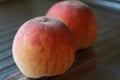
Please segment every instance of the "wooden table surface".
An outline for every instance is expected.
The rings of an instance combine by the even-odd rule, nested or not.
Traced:
[[[90,48],[84,50],[80,50],[76,52],[76,58],[74,63],[70,69],[65,73],[62,75],[51,77],[46,77],[38,79],[36,80],[120,80],[120,13],[116,13],[115,11],[104,9],[98,6],[94,5],[90,5],[88,4],[94,12],[96,16],[98,23],[98,29],[97,38],[93,46]],[[16,66],[14,62],[12,57],[12,53],[11,49],[12,47],[12,43],[14,36],[16,32],[23,23],[28,20],[37,16],[42,16],[46,13],[50,6],[60,0],[8,0],[7,2],[1,3],[0,4],[0,80],[34,80],[36,79],[31,79],[24,76],[19,70]]]

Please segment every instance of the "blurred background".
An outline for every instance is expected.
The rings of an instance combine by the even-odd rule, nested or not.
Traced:
[[[80,0],[87,4],[93,11],[96,16],[96,17],[98,24],[98,29],[97,38],[92,48],[81,51],[76,52],[77,56],[76,63],[74,64],[79,64],[75,66],[74,65],[72,69],[66,73],[60,78],[53,78],[56,80],[104,80],[120,80],[120,0]],[[39,16],[44,16],[49,8],[55,3],[62,0],[0,0],[0,80],[16,80],[21,77],[24,77],[19,71],[14,62],[12,56],[12,50],[11,52],[13,39],[15,35],[15,34],[21,25],[26,21],[32,18]],[[77,63],[77,61],[79,62],[79,60],[83,62],[82,63]],[[52,79],[50,78],[44,78],[47,79]]]

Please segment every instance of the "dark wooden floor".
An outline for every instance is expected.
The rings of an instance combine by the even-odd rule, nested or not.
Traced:
[[[104,9],[97,6],[94,6],[90,5],[90,6],[93,10],[96,16],[98,23],[98,32],[96,41],[92,48],[87,49],[85,50],[81,50],[77,52],[76,53],[76,59],[72,67],[64,74],[59,76],[51,77],[46,77],[38,80],[120,80],[120,13],[116,13],[112,11]],[[59,0],[56,0],[11,0],[6,1],[8,2],[0,3],[0,80],[34,80],[32,79],[27,78],[23,75],[22,75],[16,66],[12,58],[12,50],[11,52],[12,43],[14,36],[19,27],[26,21],[34,17],[39,16],[43,16],[51,5],[56,2]]]

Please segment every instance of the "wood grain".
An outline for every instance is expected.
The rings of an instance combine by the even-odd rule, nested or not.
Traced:
[[[14,78],[14,80],[18,78],[20,78],[17,80],[75,80],[73,79],[77,80],[81,79],[85,77],[87,77],[83,75],[87,75],[95,70],[96,66],[96,62],[97,64],[95,57],[96,57],[96,53],[94,52],[92,48],[89,48],[89,49],[82,51],[76,52],[76,56],[75,61],[72,66],[67,72],[62,75],[51,77],[45,77],[37,79],[28,78],[24,76],[21,72],[18,72],[6,78],[6,80],[11,79],[13,80]]]
[[[96,5],[90,5],[91,8],[95,14],[97,19],[98,25],[98,29],[97,38],[94,45],[90,48],[84,50],[80,50],[76,52],[76,56],[75,61],[71,68],[68,71],[61,75],[57,76],[49,77],[45,77],[38,79],[34,79],[28,78],[21,73],[15,64],[12,57],[12,42],[15,34],[21,25],[26,21],[34,17],[39,16],[43,16],[49,8],[51,5],[60,0],[8,0],[7,2],[1,3],[0,4],[0,80],[120,80],[120,14],[112,11],[109,8],[109,10],[101,8]]]

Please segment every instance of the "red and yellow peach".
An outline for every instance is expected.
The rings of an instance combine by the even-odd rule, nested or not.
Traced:
[[[76,44],[76,50],[80,49],[84,49],[89,47],[92,46],[95,40],[97,31],[97,23],[95,17],[95,16],[92,11],[88,6],[81,2],[77,0],[71,0],[67,1],[62,1],[55,4],[49,9],[46,15],[47,16],[58,19],[67,25],[68,28],[70,29],[74,36]]]
[[[12,48],[14,61],[15,61],[18,67],[21,71],[22,73],[28,77],[35,78],[39,78],[45,76],[53,76],[61,74],[68,70],[72,64],[74,60],[75,54],[75,46],[73,38],[70,31],[69,30],[66,26],[66,25],[61,22],[61,21],[47,17],[43,17],[38,17],[30,20],[23,24],[20,28],[16,34],[13,42],[13,46]]]

